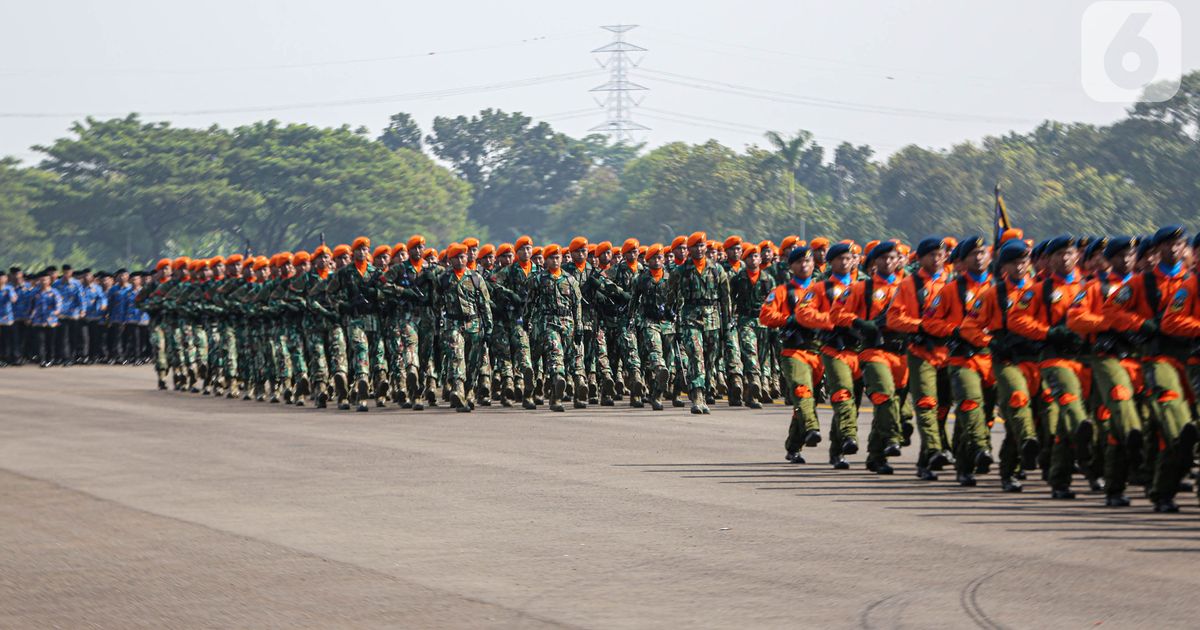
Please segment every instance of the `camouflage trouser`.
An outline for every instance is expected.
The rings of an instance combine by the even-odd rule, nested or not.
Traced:
[[[675,352],[675,337],[674,326],[669,322],[646,322],[639,328],[641,357],[641,365],[645,368],[648,381],[653,378],[655,372],[661,369],[672,370],[676,361]]]
[[[768,355],[770,348],[769,341],[766,337],[769,329],[760,325],[756,317],[740,316],[734,336],[738,339],[742,370],[747,383],[754,381],[762,385],[763,366],[769,363],[770,359]]]
[[[157,321],[151,328],[149,332],[149,340],[154,353],[155,369],[161,373],[167,371],[169,367],[167,349],[166,329],[163,323]]]
[[[237,353],[239,360],[236,371],[237,377],[243,381],[250,382],[255,380],[254,366],[255,362],[255,349],[251,343],[250,324],[244,320],[239,320],[236,325],[235,332],[236,337]]]
[[[320,326],[307,325],[303,336],[307,349],[309,361],[309,375],[316,392],[316,384],[329,383],[330,375],[326,349],[326,339],[330,332],[320,330]]]
[[[369,324],[361,320],[353,319],[347,325],[348,341],[348,360],[354,371],[353,379],[360,382],[364,381],[370,383],[372,374],[381,379],[387,379],[387,368],[382,340],[377,331],[377,323]]]
[[[346,330],[342,325],[336,323],[331,325],[329,332],[329,342],[326,349],[329,363],[329,369],[335,374],[349,375],[349,367],[348,348]]]
[[[381,334],[389,373],[394,376],[404,375],[405,343],[403,332],[403,323],[398,315],[393,314],[385,317],[382,323]]]
[[[597,329],[584,329],[582,343],[577,345],[577,351],[580,355],[581,371],[588,374],[596,373],[610,375],[611,371],[607,350],[604,331]]]
[[[235,325],[228,322],[221,323],[221,342],[223,347],[222,354],[222,372],[226,377],[231,379],[236,378],[239,374],[239,365],[238,340]]]
[[[272,323],[269,330],[270,342],[275,379],[282,382],[287,382],[292,378],[293,370],[291,359],[291,351],[289,347],[287,325],[283,323]]]
[[[302,327],[298,321],[289,321],[284,326],[285,335],[291,372],[287,377],[291,378],[297,378],[308,373]]]
[[[616,326],[604,328],[604,334],[607,345],[607,352],[613,376],[639,374],[641,370],[641,361],[636,333],[632,326]]]
[[[208,345],[208,351],[206,359],[209,369],[209,374],[215,376],[224,364],[223,356],[224,348],[222,340],[222,326],[218,321],[207,325]]]
[[[680,339],[682,350],[686,357],[685,367],[686,371],[686,385],[689,390],[700,388],[707,389],[714,383],[713,376],[716,360],[720,355],[723,349],[719,340],[719,330],[704,330],[691,326],[680,329]]]
[[[742,352],[740,348],[740,339],[736,325],[730,325],[728,333],[724,335],[724,346],[720,364],[726,374],[741,374],[743,371]]]
[[[254,326],[251,341],[256,350],[256,380],[261,383],[269,382],[275,379],[276,356],[275,345],[272,341],[269,325],[259,322]]]
[[[431,378],[435,380],[439,379],[440,355],[440,342],[437,329],[432,321],[423,318],[418,321],[418,330],[419,344],[418,348],[420,375],[427,379]]]
[[[468,387],[478,379],[482,365],[484,349],[483,341],[484,337],[479,331],[477,322],[448,322],[442,332],[445,343],[445,352],[444,363],[448,382],[462,381]]]
[[[494,327],[489,346],[497,373],[503,378],[522,378],[525,373],[532,368],[532,362],[529,336],[522,324],[515,321],[497,322]]]
[[[565,377],[570,376],[582,375],[582,363],[577,346],[574,342],[574,331],[569,327],[559,328],[547,326],[542,326],[537,332],[536,337],[537,361],[543,368],[543,373],[547,378],[561,376]]]

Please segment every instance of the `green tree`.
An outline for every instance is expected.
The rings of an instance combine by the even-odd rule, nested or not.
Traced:
[[[47,191],[54,186],[54,177],[47,172],[34,168],[20,168],[16,160],[4,157],[0,162],[0,248],[7,260],[29,264],[49,263],[51,259],[52,245],[45,233],[38,226],[33,214]]]
[[[418,151],[422,149],[422,133],[418,125],[408,113],[401,112],[391,116],[388,124],[377,140],[393,151],[403,148]]]

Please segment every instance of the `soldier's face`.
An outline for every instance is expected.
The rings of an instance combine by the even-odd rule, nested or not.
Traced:
[[[687,248],[683,245],[679,245],[671,250],[673,257],[677,260],[683,260],[687,254]]]
[[[1136,262],[1136,248],[1130,247],[1121,251],[1120,254],[1109,261],[1113,270],[1120,275],[1126,275],[1132,271]]]
[[[570,252],[570,256],[573,263],[577,265],[581,264],[585,261],[587,253],[584,249],[577,249]]]
[[[966,259],[966,265],[969,271],[977,274],[986,270],[991,261],[991,251],[986,247],[980,246],[973,249]]]
[[[702,242],[688,246],[687,250],[691,259],[696,260],[704,258],[707,253],[707,245]]]
[[[375,257],[373,264],[377,266],[385,267],[389,264],[390,260],[390,254],[382,254]]]
[[[477,254],[479,247],[469,247],[467,250],[468,261],[476,260]]]
[[[627,264],[633,262],[637,260],[640,252],[636,249],[632,249],[628,251],[623,253],[623,259]]]
[[[516,259],[523,263],[528,262],[532,257],[533,249],[532,245],[524,245],[521,247],[516,249]]]
[[[605,266],[609,265],[612,261],[613,254],[611,250],[606,250],[598,255],[598,258],[600,265]]]
[[[39,286],[43,291],[49,288],[51,283],[51,279],[49,275],[45,275],[40,277],[38,282]]]
[[[760,266],[761,262],[761,257],[759,253],[755,252],[745,257],[742,261],[751,269],[756,269]]]
[[[364,246],[357,249],[353,251],[354,262],[360,262],[370,260],[371,254],[369,247]]]
[[[794,276],[802,280],[811,277],[815,264],[811,252],[810,254],[796,260],[789,264],[789,269]]]
[[[309,261],[304,261],[296,266],[296,273],[301,274],[307,273],[310,269],[311,265]]]
[[[742,247],[740,245],[728,248],[724,251],[728,259],[728,260],[735,261],[740,259],[742,255]]]
[[[560,254],[555,254],[544,258],[545,268],[551,271],[561,268],[562,258]]]
[[[1069,246],[1055,252],[1049,257],[1052,271],[1061,275],[1066,275],[1072,272],[1075,268],[1078,262],[1079,256],[1077,247]]]
[[[425,249],[425,245],[416,245],[408,248],[408,257],[412,260],[419,260],[422,254]]]
[[[660,252],[652,256],[650,256],[645,260],[648,267],[655,270],[663,268],[665,261],[665,256]]]
[[[529,260],[534,264],[536,264],[540,266],[544,264],[544,260],[543,256],[539,254],[540,255],[531,255]]]
[[[465,268],[468,262],[468,256],[465,252],[456,256],[450,257],[448,260],[452,268],[456,270],[460,270]]]
[[[836,257],[829,262],[830,268],[833,274],[841,276],[847,274],[854,266],[855,259],[853,255],[847,252]]]
[[[1184,260],[1189,245],[1185,239],[1179,238],[1173,240],[1168,244],[1159,248],[1161,258],[1164,263],[1168,265],[1172,265],[1179,261]]]
[[[813,251],[814,261],[816,265],[821,265],[825,263],[825,259],[826,249],[818,249]]]
[[[479,259],[480,264],[481,264],[486,268],[490,268],[495,265],[496,258],[494,254],[489,254]]]
[[[499,261],[501,265],[506,266],[511,265],[515,257],[512,252],[507,251],[499,257]]]

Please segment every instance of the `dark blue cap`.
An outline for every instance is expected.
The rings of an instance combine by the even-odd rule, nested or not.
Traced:
[[[839,256],[843,255],[850,252],[850,244],[838,242],[831,245],[826,252],[826,260],[831,261]]]
[[[1000,249],[997,255],[997,261],[999,265],[1004,265],[1013,262],[1022,258],[1030,253],[1030,247],[1021,239],[1014,239],[1006,242]]]
[[[1047,240],[1043,240],[1038,243],[1032,248],[1031,255],[1034,258],[1039,258],[1042,256],[1049,241]]]
[[[960,241],[957,248],[957,260],[963,260],[975,250],[984,245],[985,241],[984,237],[980,235],[973,235]]]
[[[918,258],[937,251],[945,247],[945,242],[943,238],[935,237],[928,237],[919,242],[916,249],[916,254]]]
[[[789,252],[787,264],[791,265],[794,262],[802,259],[810,255],[810,248],[806,246],[793,246]]]
[[[1179,225],[1171,225],[1160,228],[1152,237],[1152,247],[1156,247],[1165,243],[1182,238],[1186,238],[1186,233],[1183,227]]]
[[[865,262],[866,265],[870,265],[879,256],[890,253],[896,249],[896,242],[891,240],[887,241],[883,241],[876,245],[867,256]]]
[[[1136,248],[1139,244],[1139,238],[1134,236],[1119,236],[1108,239],[1108,244],[1104,247],[1103,254],[1106,259],[1115,258],[1124,251],[1131,248]]]
[[[1109,238],[1105,236],[1094,238],[1087,244],[1084,251],[1084,259],[1091,259],[1095,254],[1103,252],[1110,242]]]
[[[1051,255],[1059,251],[1075,245],[1076,241],[1073,237],[1066,235],[1063,235],[1053,238],[1046,242],[1046,246],[1041,253],[1046,256]]]

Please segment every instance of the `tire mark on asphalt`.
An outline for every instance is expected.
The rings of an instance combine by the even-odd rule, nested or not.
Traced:
[[[982,575],[970,581],[960,592],[960,606],[977,626],[985,630],[1005,630],[1006,627],[993,619],[983,610],[978,601],[978,591],[983,584],[996,575],[1007,569],[1003,568]]]
[[[865,630],[881,630],[885,628],[899,628],[898,624],[894,622],[886,626],[877,624],[872,621],[873,614],[881,610],[890,612],[889,618],[895,619],[908,607],[909,599],[904,592],[889,595],[871,602],[861,610],[859,617],[859,627]]]

